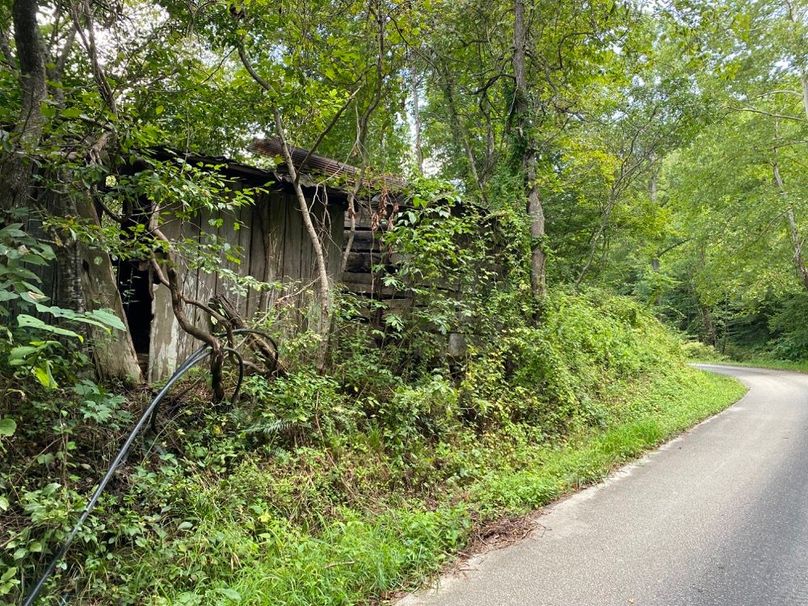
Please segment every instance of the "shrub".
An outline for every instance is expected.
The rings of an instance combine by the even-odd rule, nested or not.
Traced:
[[[323,442],[340,432],[350,432],[355,428],[356,412],[339,392],[339,385],[333,378],[320,375],[310,369],[301,369],[271,381],[257,376],[247,378],[244,387],[245,393],[252,397],[254,406],[251,418],[246,429],[247,434],[260,435],[267,441],[276,435],[283,435],[295,445],[311,441]]]

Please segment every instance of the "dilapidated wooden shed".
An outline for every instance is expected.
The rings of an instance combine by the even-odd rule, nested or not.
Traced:
[[[266,190],[255,197],[254,204],[214,213],[206,211],[181,222],[170,222],[161,226],[161,230],[169,239],[204,238],[213,234],[231,246],[234,253],[231,259],[223,259],[220,268],[241,276],[249,276],[262,283],[274,283],[280,286],[272,289],[248,288],[240,292],[216,272],[185,264],[178,272],[181,277],[183,295],[189,299],[206,302],[218,294],[226,295],[244,318],[254,318],[269,311],[274,306],[283,305],[298,313],[301,324],[306,322],[306,310],[315,306],[314,301],[305,295],[306,287],[315,283],[317,276],[313,247],[304,225],[288,172],[282,164],[270,170],[235,162],[226,158],[186,155],[182,161],[203,166],[214,166],[232,181],[232,187],[262,187]],[[170,290],[155,279],[149,266],[129,261],[121,264],[118,279],[126,316],[137,352],[149,381],[158,381],[167,377],[200,343],[183,331],[173,314]],[[341,280],[346,207],[355,168],[296,148],[292,150],[295,164],[301,163],[301,183],[312,214],[317,220],[324,243],[329,277],[335,283]],[[279,143],[270,139],[255,142],[255,151],[272,156],[280,155]],[[199,326],[207,326],[209,315],[196,307],[187,311],[190,321]]]
[[[214,213],[204,211],[182,222],[170,222],[161,226],[162,232],[171,240],[204,239],[214,235],[229,245],[233,252],[213,271],[186,263],[179,270],[183,297],[205,303],[217,295],[225,295],[245,319],[255,318],[281,305],[298,315],[298,327],[305,327],[307,312],[316,307],[312,287],[317,279],[314,249],[305,228],[288,171],[282,163],[271,169],[258,168],[224,158],[186,155],[182,161],[214,168],[230,180],[232,187],[262,187],[265,191],[254,197],[254,204]],[[359,172],[357,168],[293,147],[292,158],[301,175],[300,181],[312,214],[320,229],[331,283],[344,282],[349,289],[366,296],[388,296],[373,276],[372,263],[378,260],[382,252],[367,210],[373,206],[373,195],[364,187],[365,200],[356,200],[358,223],[352,227],[345,210]],[[158,381],[167,377],[200,343],[182,330],[173,313],[170,290],[156,280],[149,265],[128,261],[118,266],[118,283],[134,346],[149,381]],[[273,140],[256,140],[253,151],[272,157],[281,156],[280,142]],[[239,290],[232,287],[233,281],[222,277],[227,272],[251,278],[262,285]],[[199,308],[188,308],[187,316],[196,326],[208,326],[210,316]],[[343,272],[343,250],[352,230],[356,234]],[[276,288],[266,289],[265,284],[275,284]]]

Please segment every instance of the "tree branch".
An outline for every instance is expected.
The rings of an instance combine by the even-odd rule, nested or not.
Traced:
[[[731,108],[735,111],[749,112],[759,114],[778,119],[782,119],[791,121],[795,121],[800,123],[804,123],[805,119],[796,116],[780,114],[757,109],[753,108],[745,107],[740,108]]]

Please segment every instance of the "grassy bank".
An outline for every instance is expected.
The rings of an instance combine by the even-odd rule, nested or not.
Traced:
[[[365,508],[339,507],[306,530],[271,513],[266,497],[293,489],[287,483],[296,473],[288,469],[285,482],[277,470],[263,470],[251,463],[240,466],[226,482],[214,483],[195,495],[186,515],[193,525],[171,552],[151,551],[128,573],[141,579],[130,587],[151,596],[151,604],[204,604],[217,603],[262,604],[359,604],[401,588],[414,587],[451,560],[485,522],[528,512],[583,486],[596,482],[610,471],[737,400],[745,391],[736,381],[680,368],[615,393],[626,415],[609,427],[582,432],[556,444],[536,446],[518,439],[503,441],[501,436],[485,436],[480,443],[457,445],[456,456],[463,454],[476,466],[475,479],[467,484],[450,483],[427,499],[401,494]],[[352,463],[334,463],[334,483],[344,474],[373,474],[375,465],[356,466],[363,452],[343,453]],[[329,510],[329,494],[312,486],[303,490]],[[196,584],[193,592],[175,589],[178,577]],[[326,465],[323,452],[310,452],[311,460]],[[205,483],[198,479],[192,483],[195,491]]]
[[[70,566],[49,585],[51,604],[65,590],[79,603],[166,604],[342,605],[373,602],[397,590],[415,587],[451,561],[491,523],[528,512],[605,476],[609,471],[729,405],[744,393],[738,382],[689,368],[678,341],[643,309],[627,300],[594,295],[553,295],[540,328],[507,329],[484,347],[471,348],[463,365],[407,374],[379,348],[362,347],[362,332],[342,337],[349,348],[329,375],[320,375],[302,365],[276,381],[251,378],[237,407],[216,409],[185,396],[167,404],[155,435],[149,437],[100,504],[68,559]],[[30,583],[81,508],[82,500],[139,404],[122,405],[120,396],[82,391],[83,406],[106,407],[105,426],[63,413],[69,405],[24,422],[10,444],[16,462],[4,482],[13,486],[2,563],[25,583]],[[59,420],[71,429],[60,458],[35,458],[42,446],[32,439]],[[6,585],[6,600],[22,587]]]
[[[305,453],[304,471],[299,460],[288,467],[261,468],[250,462],[238,467],[228,480],[207,486],[202,477],[192,478],[184,490],[195,491],[185,511],[188,534],[166,551],[150,551],[133,572],[142,582],[131,583],[133,591],[153,594],[153,604],[232,602],[246,604],[355,604],[398,588],[415,586],[462,549],[470,537],[483,523],[537,508],[570,491],[596,481],[613,469],[722,408],[742,395],[744,389],[730,379],[680,368],[612,394],[622,417],[609,427],[581,432],[557,444],[537,446],[516,438],[504,440],[501,435],[485,435],[481,443],[457,443],[451,459],[468,459],[474,480],[466,484],[458,480],[465,472],[459,468],[426,499],[404,493],[381,495],[365,484],[366,505],[338,506],[346,490],[339,478],[352,476],[390,475],[389,462],[361,463],[364,456],[379,457],[365,448],[341,450],[339,461],[330,461],[328,452],[315,450]],[[301,512],[298,521],[279,518],[270,503],[293,493],[307,511],[320,509],[317,522],[298,524],[311,514]],[[192,581],[206,589],[189,592],[175,591],[177,579]],[[359,491],[364,482],[350,478]],[[294,482],[310,482],[308,487],[294,486]],[[436,469],[426,475],[447,475]],[[175,548],[184,556],[175,561]]]
[[[808,360],[797,360],[781,359],[771,356],[752,352],[733,355],[722,355],[713,348],[698,342],[689,342],[685,347],[685,354],[696,363],[733,365],[744,367],[754,367],[781,370],[787,370],[808,373]]]

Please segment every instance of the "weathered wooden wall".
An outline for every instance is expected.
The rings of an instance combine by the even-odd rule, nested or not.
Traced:
[[[317,274],[313,247],[303,224],[302,216],[294,195],[273,192],[260,196],[254,204],[214,216],[203,214],[184,224],[170,223],[163,226],[164,233],[171,239],[192,238],[202,241],[213,235],[241,250],[240,262],[236,263],[223,258],[220,266],[243,276],[251,276],[262,282],[278,282],[283,284],[282,289],[262,292],[252,289],[245,293],[237,292],[226,279],[215,271],[181,267],[183,293],[188,297],[205,303],[216,294],[223,293],[234,303],[245,318],[250,319],[265,313],[278,302],[298,312],[301,324],[305,322],[306,310],[311,299],[299,291],[307,284],[314,286]],[[153,287],[153,313],[148,374],[150,382],[166,378],[200,344],[181,330],[173,315],[169,291],[164,285]],[[331,280],[338,281],[343,243],[344,209],[340,206],[314,201],[311,208],[327,231],[327,261]],[[204,312],[188,305],[187,312],[196,325],[207,326],[209,319]],[[222,218],[222,226],[211,225],[210,220]]]
[[[348,254],[345,270],[341,275],[341,281],[350,292],[368,298],[384,301],[390,309],[409,308],[412,301],[408,295],[383,284],[382,279],[384,272],[378,269],[383,266],[387,271],[394,271],[398,255],[383,244],[383,233],[378,228],[374,229],[374,209],[362,206],[357,213],[353,243]],[[344,240],[347,244],[350,232],[350,220],[346,212]],[[381,321],[382,314],[376,312],[371,321]]]

